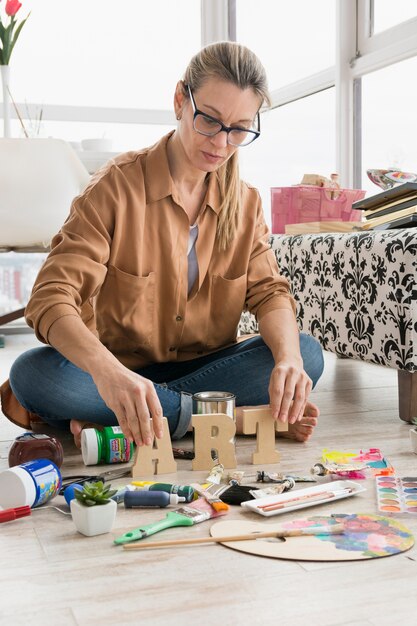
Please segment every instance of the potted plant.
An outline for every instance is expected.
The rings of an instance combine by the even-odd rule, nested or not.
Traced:
[[[97,482],[85,482],[82,489],[74,489],[75,498],[71,500],[70,505],[72,517],[77,530],[81,533],[87,536],[92,536],[105,533],[110,532],[113,526],[117,510],[117,503],[110,498],[115,494],[117,490],[111,490],[111,485],[105,486],[101,480]]]
[[[413,417],[411,421],[411,424],[413,424],[413,428],[409,431],[410,438],[412,450],[416,455],[417,453],[417,417]]]

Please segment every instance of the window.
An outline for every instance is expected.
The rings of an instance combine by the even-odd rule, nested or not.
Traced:
[[[415,0],[397,0],[393,3],[392,0],[374,0],[373,5],[373,30],[374,34],[388,29],[412,18],[417,17],[417,5]]]
[[[193,0],[151,0],[124,0],[121,4],[115,0],[43,0],[26,0],[19,14],[22,18],[31,10],[30,16],[22,31],[12,57],[11,90],[16,101],[71,105],[171,109],[175,84],[182,76],[190,57],[200,49],[200,2]]]
[[[300,183],[305,173],[316,173],[329,177],[335,170],[335,94],[332,88],[272,110],[261,116],[261,136],[254,144],[240,150],[241,177],[257,187],[262,198],[266,221],[271,225],[270,204],[270,187],[289,186]]]
[[[236,0],[236,35],[237,41],[251,48],[259,57],[267,72],[270,89],[275,89],[327,68],[335,63],[335,0],[297,0],[297,2],[277,2],[277,0]]]
[[[28,300],[37,274],[47,254],[39,253],[17,253],[11,252],[0,254],[0,315],[16,310],[26,306]]]
[[[417,173],[417,155],[416,151],[417,137],[417,131],[415,115],[417,108],[417,92],[413,84],[417,69],[417,56],[364,76],[362,82],[362,188],[367,190],[370,195],[377,194],[381,190],[367,178],[366,169],[377,169],[395,167],[405,171]]]

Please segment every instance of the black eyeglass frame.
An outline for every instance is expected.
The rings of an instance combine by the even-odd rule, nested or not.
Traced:
[[[260,115],[258,110],[256,115],[258,130],[241,127],[237,126],[229,127],[225,125],[218,119],[208,114],[203,112],[197,108],[193,94],[190,85],[183,85],[188,91],[193,109],[193,127],[196,132],[205,136],[214,136],[222,132],[227,132],[227,141],[229,145],[233,145],[235,147],[244,147],[252,143],[261,135],[260,126]],[[207,133],[196,129],[195,124],[195,120],[198,115],[205,117],[216,123],[220,126],[220,129],[213,133]],[[229,142],[229,133],[232,131],[242,131],[254,136],[248,143],[236,144]]]

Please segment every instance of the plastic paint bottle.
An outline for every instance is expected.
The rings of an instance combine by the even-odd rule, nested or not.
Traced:
[[[74,493],[76,489],[82,491],[83,487],[83,485],[78,483],[72,483],[66,487],[63,494],[66,502],[69,506],[71,501],[75,498],[75,493]]]
[[[185,497],[181,497],[175,494],[170,494],[164,491],[141,491],[136,490],[132,491],[126,491],[124,494],[124,504],[126,508],[141,507],[165,507],[171,504],[177,504],[185,501]]]
[[[164,483],[153,483],[139,488],[143,491],[161,491],[165,492],[169,494],[175,494],[181,497],[184,497],[186,502],[191,502],[194,498],[194,491],[193,487],[186,485],[179,485]]]
[[[5,509],[23,506],[29,506],[32,508],[42,505],[58,494],[61,487],[62,481],[61,475],[59,469],[53,462],[48,459],[36,459],[8,469],[0,473],[0,506]]]
[[[126,493],[131,491],[135,491],[135,487],[131,485],[126,485],[128,486],[120,487],[117,491],[111,498],[113,500],[118,504],[124,502],[125,494]]]
[[[108,426],[100,430],[92,428],[84,429],[81,435],[81,446],[83,461],[85,465],[95,465],[101,462],[109,464],[116,463],[122,463],[130,461],[133,455],[135,444],[127,439],[119,426]]]

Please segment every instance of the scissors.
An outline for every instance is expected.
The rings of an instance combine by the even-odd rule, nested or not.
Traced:
[[[108,470],[96,475],[84,475],[86,474],[62,476],[62,485],[58,495],[63,495],[64,491],[69,485],[76,484],[80,484],[82,485],[86,482],[96,482],[100,481],[105,482],[118,479],[127,476],[131,476],[131,466],[112,470]]]

